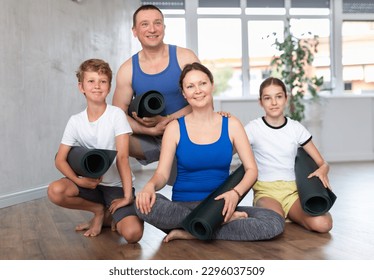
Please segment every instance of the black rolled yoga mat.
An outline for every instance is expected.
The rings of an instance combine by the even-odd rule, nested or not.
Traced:
[[[132,112],[136,112],[138,117],[142,118],[143,117],[150,117],[154,116],[159,115],[162,113],[165,108],[165,105],[163,96],[160,92],[152,90],[140,95],[137,95],[131,102],[129,108],[129,114],[131,117],[132,113]]]
[[[71,148],[68,154],[67,161],[75,173],[80,176],[92,178],[98,178],[105,174],[113,162],[118,152],[114,150],[96,149],[90,149],[83,147],[79,146],[75,146]]]
[[[184,219],[182,223],[182,227],[187,231],[196,237],[201,240],[207,240],[211,239],[213,233],[218,226],[221,225],[224,219],[222,212],[224,205],[224,200],[214,200],[214,198],[223,193],[228,191],[237,185],[242,179],[245,173],[243,165],[240,165],[228,178],[223,184],[222,184],[204,200]]]
[[[315,171],[318,167],[314,161],[301,146],[297,152],[295,163],[296,182],[299,194],[301,205],[304,211],[308,214],[312,216],[318,216],[323,214],[329,211],[333,205],[337,197],[330,189],[324,187],[320,179],[316,177],[314,177],[307,179],[308,175]]]

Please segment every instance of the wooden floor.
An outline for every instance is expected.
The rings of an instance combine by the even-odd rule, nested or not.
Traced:
[[[334,226],[330,234],[320,234],[309,232],[292,223],[287,223],[285,231],[282,235],[274,240],[257,242],[243,242],[221,241],[204,242],[197,240],[178,240],[167,243],[162,243],[164,233],[149,225],[145,225],[144,237],[139,243],[134,245],[128,244],[117,234],[106,227],[100,236],[93,238],[85,238],[81,232],[74,232],[74,226],[89,219],[91,214],[74,210],[63,209],[54,205],[46,198],[36,200],[5,208],[0,209],[0,259],[5,260],[140,260],[229,260],[245,259],[260,260],[374,260],[374,254],[374,185],[374,162],[357,162],[355,163],[339,163],[331,164],[330,181],[338,198],[331,212],[334,219]],[[141,187],[143,182],[149,178],[151,171],[134,172],[137,178],[137,190]],[[251,192],[241,203],[247,205],[251,204]],[[164,194],[170,194],[170,188],[166,187]]]

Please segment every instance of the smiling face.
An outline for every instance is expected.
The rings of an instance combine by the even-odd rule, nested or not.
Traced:
[[[83,80],[78,83],[79,90],[86,96],[88,102],[101,103],[105,102],[105,100],[110,91],[110,82],[109,77],[105,74],[100,74],[96,72],[85,71],[83,74]]]
[[[185,74],[182,84],[183,88],[182,87],[184,97],[185,97],[188,103],[192,106],[198,107],[202,107],[208,104],[212,104],[212,93],[214,89],[214,86],[207,74],[202,71],[198,70],[192,70]]]
[[[283,89],[280,85],[272,84],[270,84],[262,89],[262,93],[260,99],[260,105],[263,107],[267,117],[274,119],[283,118],[283,113],[285,109],[287,102],[287,98],[286,94]]]
[[[144,48],[146,46],[156,46],[162,43],[164,38],[165,32],[165,28],[163,15],[157,10],[153,9],[149,9],[147,10],[142,10],[137,13],[135,20],[134,19],[135,24],[132,30],[135,38],[136,36]]]

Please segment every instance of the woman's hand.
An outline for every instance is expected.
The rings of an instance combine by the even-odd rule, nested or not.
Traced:
[[[237,206],[239,202],[239,196],[234,190],[230,190],[216,197],[215,200],[225,199],[223,200],[225,201],[223,209],[222,214],[224,217],[224,223],[228,222],[231,218],[236,209]]]
[[[154,189],[145,187],[137,194],[136,199],[136,206],[142,214],[146,214],[146,215],[150,213],[153,206],[155,202],[156,198],[156,194]]]

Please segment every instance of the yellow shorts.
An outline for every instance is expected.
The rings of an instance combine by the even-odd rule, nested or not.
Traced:
[[[272,198],[280,203],[285,214],[285,218],[287,217],[290,209],[294,203],[298,198],[298,193],[296,183],[295,181],[275,181],[271,182],[257,181],[253,187],[254,195],[253,201],[253,205],[256,205],[257,201],[261,198],[266,197]]]

